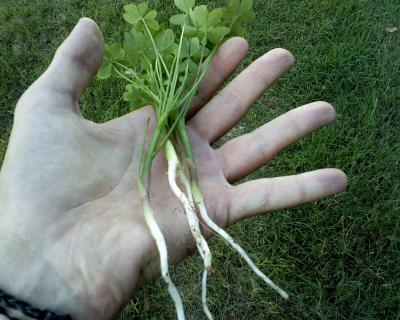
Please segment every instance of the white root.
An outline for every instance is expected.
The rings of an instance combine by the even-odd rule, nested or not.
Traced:
[[[171,189],[179,200],[184,208],[191,232],[195,240],[198,251],[204,262],[204,268],[202,280],[202,304],[203,310],[209,320],[213,320],[213,317],[207,305],[207,281],[208,273],[211,268],[211,252],[208,245],[201,232],[199,221],[194,209],[194,204],[190,184],[180,167],[178,170],[179,160],[176,154],[176,152],[171,142],[167,140],[166,147],[166,156],[168,163],[168,178]],[[176,182],[176,176],[177,172],[180,179],[186,189],[187,197],[178,186]]]
[[[234,241],[234,239],[224,230],[217,225],[208,215],[207,210],[205,206],[204,201],[201,195],[200,190],[197,184],[192,184],[192,193],[194,197],[197,206],[198,206],[202,220],[204,221],[211,230],[218,234],[232,246],[243,258],[254,272],[266,283],[277,292],[285,299],[288,299],[288,294],[282,289],[278,286],[260,270],[257,267],[242,247]]]
[[[175,304],[178,320],[185,320],[185,317],[183,303],[179,293],[176,287],[172,281],[170,277],[168,265],[168,259],[167,248],[165,240],[163,235],[154,217],[153,211],[148,201],[144,200],[143,204],[144,214],[145,220],[153,238],[155,239],[157,248],[160,256],[161,274],[164,280],[168,286],[168,290]]]
[[[181,168],[178,168],[178,174],[180,181],[184,184],[190,205],[193,210],[192,212],[193,218],[196,222],[195,226],[197,231],[201,236],[201,241],[202,247],[198,249],[201,255],[205,255],[202,256],[204,263],[204,268],[202,280],[202,301],[203,309],[205,313],[209,319],[213,319],[206,302],[207,296],[207,284],[208,272],[211,272],[211,268],[212,260],[211,252],[206,241],[202,235],[198,218],[195,212],[193,198],[190,183],[184,174]],[[205,254],[203,254],[203,250],[204,250]]]

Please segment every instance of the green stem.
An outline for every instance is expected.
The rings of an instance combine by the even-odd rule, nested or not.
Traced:
[[[140,86],[131,79],[130,79],[127,77],[114,66],[113,65],[113,70],[120,76],[124,79],[132,84],[137,89],[142,91],[146,94],[147,94],[152,98],[153,98],[155,103],[159,103],[160,102],[156,95],[149,89],[146,87],[144,83],[140,83],[141,86]],[[123,67],[129,69],[127,70],[133,71],[121,64],[117,63],[115,63]],[[135,72],[131,73],[135,76]],[[138,77],[137,74],[136,77]]]
[[[189,72],[189,62],[186,67],[184,77],[181,85],[176,91],[176,93],[174,99],[175,103],[178,103],[179,99],[180,98],[183,91],[187,85],[186,81],[187,81],[188,76]]]
[[[212,52],[207,59],[208,59],[204,68],[201,74],[198,78],[189,92],[181,99],[181,103],[183,103],[195,93],[203,80],[208,71],[211,66],[212,61],[214,57],[215,51],[216,53],[216,48],[214,48]]]
[[[167,67],[166,66],[165,62],[162,57],[158,50],[156,45],[154,41],[154,39],[148,26],[144,19],[143,18],[141,19],[145,27],[149,37],[152,43],[153,47],[154,50],[156,55],[156,59],[159,59],[163,66],[168,77],[170,77],[169,71]]]
[[[179,120],[178,127],[178,131],[179,137],[187,159],[189,170],[190,176],[190,180],[194,182],[198,183],[197,171],[196,170],[194,158],[193,151],[189,138],[187,134],[185,123],[185,119],[183,118]]]
[[[143,173],[141,179],[146,192],[149,193],[151,173],[151,168],[153,160],[155,156],[154,152],[157,147],[161,134],[161,126],[158,126],[155,132],[154,133],[145,157],[143,168]]]
[[[176,58],[176,63],[175,68],[172,79],[172,85],[171,90],[168,97],[170,104],[173,99],[175,95],[177,82],[179,78],[181,57],[182,49],[183,38],[185,26],[184,24],[180,39],[179,46],[178,54]]]
[[[146,122],[143,139],[141,143],[139,154],[139,159],[137,169],[137,176],[140,180],[141,178],[143,173],[144,157],[144,152],[145,144],[148,132],[148,130],[150,122],[150,117]]]

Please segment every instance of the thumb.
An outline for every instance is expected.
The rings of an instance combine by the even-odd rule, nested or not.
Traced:
[[[142,137],[148,122],[148,136],[151,136],[151,134],[154,130],[156,126],[156,115],[152,106],[146,106],[137,110],[124,115],[106,122],[101,125],[104,129],[115,134],[121,138],[125,142],[129,145],[131,145],[135,142],[141,142]]]
[[[103,36],[99,28],[95,22],[88,18],[82,18],[74,28],[70,34],[57,50],[53,59],[49,67],[42,76],[38,79],[34,85],[36,89],[69,95],[75,102],[78,101],[82,93],[88,85],[100,66],[102,61],[104,46]]]

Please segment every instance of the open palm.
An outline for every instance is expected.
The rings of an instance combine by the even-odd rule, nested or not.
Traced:
[[[139,147],[147,118],[155,119],[152,108],[148,107],[103,124],[97,124],[84,119],[79,112],[78,99],[101,64],[103,40],[97,25],[89,19],[82,19],[68,38],[58,50],[50,67],[22,96],[17,106],[13,130],[0,178],[0,254],[14,262],[12,266],[1,263],[0,287],[38,306],[69,314],[78,319],[109,319],[116,315],[128,300],[134,289],[159,274],[159,259],[155,244],[142,217],[140,197],[136,190],[136,171]],[[323,198],[343,190],[346,186],[346,177],[340,170],[332,169],[319,170],[301,175],[258,180],[234,186],[230,184],[265,164],[284,148],[315,129],[334,121],[335,111],[328,103],[317,102],[292,110],[251,133],[230,141],[216,151],[210,144],[221,137],[239,121],[258,97],[293,64],[293,55],[282,49],[272,50],[252,64],[215,96],[217,90],[243,59],[247,51],[247,44],[243,39],[233,38],[222,46],[193,104],[188,121],[188,130],[194,150],[202,191],[210,217],[222,227],[227,227],[241,219],[257,214]],[[151,200],[156,216],[167,241],[171,263],[176,263],[193,251],[194,243],[182,208],[170,190],[166,176],[167,166],[163,154],[159,154],[152,167]],[[15,285],[16,274],[20,280]],[[207,237],[212,234],[205,230]]]

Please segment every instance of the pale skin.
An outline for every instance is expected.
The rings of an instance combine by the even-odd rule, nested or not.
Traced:
[[[36,306],[72,315],[73,319],[113,319],[139,287],[159,275],[159,262],[157,250],[143,218],[140,198],[136,188],[136,171],[139,148],[147,118],[155,119],[151,106],[103,124],[94,123],[83,118],[79,110],[79,98],[92,79],[101,63],[103,51],[103,37],[98,27],[91,19],[83,18],[56,52],[51,65],[38,80],[29,87],[17,104],[13,129],[0,177],[0,288]],[[211,218],[225,229],[243,218],[324,198],[345,190],[347,183],[346,175],[338,169],[324,169],[293,176],[260,179],[237,185],[232,184],[264,165],[286,147],[319,128],[335,121],[335,110],[327,102],[316,102],[296,108],[267,123],[253,132],[231,140],[216,150],[210,145],[232,128],[246,113],[258,97],[294,64],[293,56],[287,50],[275,49],[259,58],[215,95],[216,91],[244,58],[248,49],[247,41],[234,37],[222,46],[195,100],[188,119],[188,129],[194,150],[202,192]],[[167,242],[171,265],[178,262],[194,251],[194,243],[182,208],[172,193],[166,176],[167,164],[161,153],[156,159],[152,168],[151,199],[156,216]],[[204,230],[206,237],[212,236],[210,232]]]

